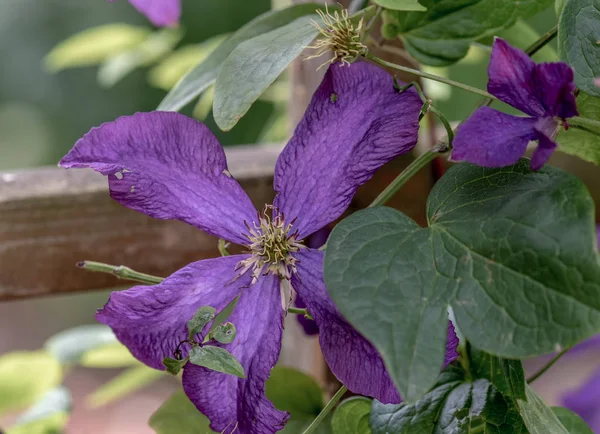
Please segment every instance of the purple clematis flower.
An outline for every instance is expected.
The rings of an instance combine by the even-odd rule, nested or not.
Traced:
[[[557,147],[554,138],[561,123],[571,117],[578,115],[574,93],[574,74],[572,68],[563,62],[535,64],[524,52],[511,46],[504,40],[495,38],[488,71],[489,78],[488,91],[502,101],[526,113],[529,117],[517,117],[486,107],[480,108],[458,128],[453,144],[452,158],[458,161],[463,160],[485,167],[500,167],[514,164],[523,156],[530,141],[537,140],[538,145],[531,162],[532,169],[537,170],[543,166]]]
[[[162,27],[174,27],[178,25],[181,14],[181,0],[129,0],[132,5],[141,13],[147,17],[154,25]],[[112,2],[113,0],[107,0]]]
[[[279,286],[291,286],[303,299],[320,330],[320,345],[331,370],[350,390],[392,404],[401,400],[376,350],[343,319],[327,294],[322,275],[323,252],[305,246],[303,240],[340,216],[348,206],[358,187],[369,179],[378,168],[395,157],[411,150],[416,144],[421,101],[413,89],[400,94],[394,88],[392,77],[384,70],[362,61],[347,68],[331,67],[313,97],[305,115],[276,163],[274,185],[277,195],[273,204],[259,213],[228,170],[224,151],[209,129],[197,121],[173,112],[138,113],[103,125],[88,132],[59,163],[64,168],[92,168],[108,177],[111,196],[123,205],[159,219],[179,219],[213,235],[247,247],[248,253],[193,262],[155,286],[139,286],[112,294],[105,307],[97,313],[97,320],[110,326],[120,341],[141,361],[154,368],[163,370],[162,359],[173,356],[177,346],[188,337],[186,323],[201,306],[213,306],[219,313],[239,295],[238,303],[229,319],[238,329],[234,342],[221,345],[237,358],[246,372],[245,380],[188,363],[183,372],[183,388],[190,399],[211,421],[211,428],[217,432],[249,434],[272,433],[282,428],[289,416],[275,408],[265,395],[265,383],[280,353],[284,314]],[[449,359],[457,357],[452,343]],[[198,340],[205,336],[208,324]]]

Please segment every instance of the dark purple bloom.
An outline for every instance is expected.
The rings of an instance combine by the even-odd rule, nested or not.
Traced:
[[[452,158],[458,161],[463,160],[485,167],[500,167],[514,164],[523,156],[530,141],[538,140],[538,145],[531,162],[532,169],[537,170],[543,166],[557,147],[554,138],[561,123],[570,117],[578,115],[574,93],[574,73],[570,66],[563,62],[535,64],[524,52],[511,46],[504,40],[496,37],[488,70],[489,79],[488,91],[502,101],[529,115],[528,117],[517,117],[486,107],[480,108],[458,128],[453,144]]]
[[[177,345],[188,337],[186,323],[200,306],[212,306],[219,312],[238,295],[238,302],[229,320],[237,327],[237,335],[232,344],[220,344],[240,361],[248,378],[242,379],[187,363],[183,375],[183,388],[197,408],[211,419],[211,428],[218,432],[250,434],[272,433],[282,428],[289,415],[276,409],[264,395],[265,384],[280,352],[284,314],[279,285],[290,286],[303,298],[320,331],[320,343],[325,357],[334,374],[355,393],[371,396],[389,404],[401,400],[376,350],[343,319],[327,294],[322,275],[323,252],[306,247],[302,241],[340,216],[348,206],[358,187],[369,179],[378,168],[395,157],[411,150],[416,143],[421,100],[413,89],[400,94],[394,89],[392,77],[380,68],[360,61],[347,68],[331,67],[311,101],[305,115],[276,163],[274,183],[277,194],[274,204],[259,214],[228,169],[223,148],[205,125],[179,114],[168,112],[138,113],[103,125],[88,132],[59,163],[65,168],[92,168],[108,177],[111,196],[123,205],[159,219],[179,219],[216,236],[247,247],[249,253],[193,262],[154,286],[137,286],[122,292],[114,292],[96,318],[109,326],[138,359],[154,368],[164,369],[160,361],[173,355]]]
[[[162,27],[164,26],[173,27],[178,25],[181,13],[181,7],[180,0],[129,0],[132,5],[141,13],[147,17],[154,25]],[[111,2],[115,0],[107,0]]]

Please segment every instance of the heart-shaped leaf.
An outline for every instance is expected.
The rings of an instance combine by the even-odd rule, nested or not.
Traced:
[[[209,337],[210,339],[214,339],[218,342],[226,344],[234,341],[236,334],[236,328],[234,324],[230,322],[226,322],[215,327],[215,329],[210,332]]]
[[[533,390],[529,385],[526,385],[526,393],[527,401],[519,400],[520,413],[527,428],[530,434],[568,434],[570,433],[562,424],[555,413],[552,410]]]
[[[580,180],[564,171],[547,166],[538,172],[531,172],[527,159],[514,166],[496,169],[487,169],[467,164],[456,165],[436,184],[428,200],[427,213],[430,228],[422,228],[400,212],[383,207],[359,211],[343,221],[332,231],[325,257],[325,279],[329,292],[340,311],[380,352],[391,376],[405,400],[417,399],[429,389],[437,377],[444,361],[448,306],[452,307],[458,328],[473,345],[495,355],[510,358],[528,357],[559,350],[600,332],[600,266],[597,252],[593,200]]]
[[[371,434],[369,420],[372,404],[372,400],[364,397],[352,397],[340,403],[333,416],[331,422],[333,434],[344,434],[348,433],[359,434]]]
[[[558,46],[560,58],[570,64],[575,72],[575,82],[578,88],[591,95],[600,96],[600,89],[594,84],[594,79],[600,76],[600,46],[598,42],[600,38],[600,5],[597,0],[568,0],[563,3],[559,19],[558,32]]]
[[[211,321],[215,318],[216,312],[215,308],[208,306],[201,306],[196,312],[192,318],[187,322],[188,334],[188,339],[193,340],[196,334],[200,334],[207,323]]]
[[[594,434],[590,427],[576,414],[570,410],[566,408],[562,407],[552,407],[551,409],[558,418],[561,423],[570,434]]]

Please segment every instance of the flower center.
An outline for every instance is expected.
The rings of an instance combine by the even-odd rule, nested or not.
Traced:
[[[279,212],[273,205],[266,205],[262,213],[258,213],[258,223],[253,222],[251,227],[247,222],[244,222],[248,230],[247,238],[249,242],[246,246],[249,250],[251,257],[240,262],[236,268],[240,276],[252,269],[252,285],[256,282],[261,275],[273,274],[289,280],[296,271],[296,265],[297,260],[292,254],[305,247],[302,240],[298,240],[298,231],[292,232],[294,220],[286,224],[284,218],[284,214]]]

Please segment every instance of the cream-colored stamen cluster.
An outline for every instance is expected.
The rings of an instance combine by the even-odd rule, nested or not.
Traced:
[[[361,18],[356,27],[350,21],[348,12],[345,8],[340,14],[337,10],[331,15],[326,8],[326,12],[316,10],[325,25],[324,29],[319,23],[313,21],[314,26],[318,29],[320,36],[313,45],[307,47],[318,51],[306,59],[318,58],[330,51],[333,53],[333,57],[322,64],[319,68],[334,62],[339,61],[343,64],[349,65],[366,51],[367,47],[361,42],[363,27],[363,18]]]
[[[258,213],[258,223],[253,222],[252,226],[245,222],[248,232],[246,236],[249,241],[247,245],[251,257],[240,262],[236,268],[241,276],[251,269],[253,285],[261,275],[273,274],[289,280],[296,271],[296,265],[297,259],[291,255],[305,247],[302,240],[298,240],[298,231],[292,232],[294,220],[286,225],[283,214],[271,205],[266,205],[262,213]]]

